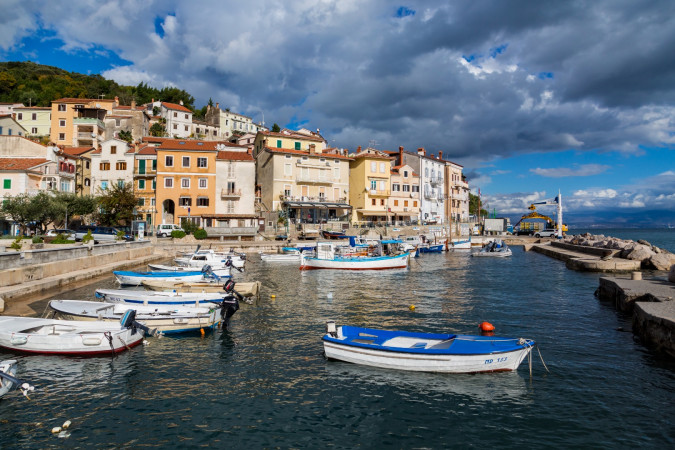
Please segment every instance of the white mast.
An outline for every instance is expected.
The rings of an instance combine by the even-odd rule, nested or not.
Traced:
[[[560,191],[559,189],[559,194],[557,198],[557,235],[558,239],[562,239],[563,227],[562,199]]]

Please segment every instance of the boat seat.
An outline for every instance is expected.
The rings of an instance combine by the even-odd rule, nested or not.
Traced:
[[[426,342],[419,342],[414,344],[409,348],[414,349],[421,349],[426,348],[427,344]]]

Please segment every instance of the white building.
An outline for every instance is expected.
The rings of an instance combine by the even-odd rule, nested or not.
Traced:
[[[217,102],[215,107],[208,106],[205,118],[208,123],[219,127],[220,138],[229,139],[235,134],[245,134],[250,133],[254,134],[267,129],[261,124],[257,124],[249,117],[226,110],[221,110]]]
[[[247,227],[256,226],[255,195],[255,177],[256,169],[254,159],[245,146],[231,145],[222,143],[217,146],[218,152],[216,160],[216,189],[215,212],[213,218],[205,217],[206,226],[221,227]]]
[[[11,136],[26,136],[26,129],[17,122],[12,116],[13,115],[0,115],[0,135]]]
[[[191,137],[192,131],[192,111],[181,104],[177,104],[166,102],[161,102],[161,117],[166,120],[165,126],[167,135],[176,138],[186,138]]]
[[[441,224],[447,222],[445,205],[447,196],[445,190],[445,162],[437,158],[431,156],[427,156],[425,148],[419,148],[417,153],[404,152],[400,146],[397,164],[407,164],[413,168],[420,178],[421,201],[420,204],[420,222],[428,224]]]
[[[117,139],[110,139],[105,141],[101,144],[101,148],[91,153],[91,192],[95,195],[115,184],[119,186],[133,181],[134,159],[134,149],[128,146],[127,142]]]

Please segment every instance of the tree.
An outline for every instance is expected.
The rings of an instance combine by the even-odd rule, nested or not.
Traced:
[[[77,216],[86,216],[92,214],[96,211],[97,201],[95,197],[89,195],[83,196],[79,196],[73,193],[63,192],[56,192],[54,195],[54,201],[57,205],[54,223],[63,224],[64,228],[68,228],[68,221]]]
[[[138,198],[133,194],[133,183],[126,183],[121,186],[116,184],[104,191],[96,199],[98,204],[99,210],[96,214],[96,219],[100,224],[108,226],[130,226],[134,218],[134,210],[138,203]]]
[[[474,195],[469,192],[469,214],[474,215],[478,215],[479,196]],[[488,213],[488,211],[483,208],[484,204],[481,204],[480,216],[485,217],[487,217]]]
[[[121,130],[118,134],[118,138],[125,141],[130,144],[131,144],[133,139],[132,134],[130,131],[125,130]]]
[[[30,197],[26,194],[21,194],[11,197],[6,197],[1,204],[0,211],[3,217],[19,224],[21,230],[21,234],[26,234],[27,225],[31,220],[30,215],[31,213],[29,207]]]
[[[274,123],[271,131],[274,132],[280,132],[281,130],[278,124],[276,123]]]
[[[151,136],[160,137],[164,136],[165,134],[165,128],[161,123],[157,122],[150,127],[149,132]]]

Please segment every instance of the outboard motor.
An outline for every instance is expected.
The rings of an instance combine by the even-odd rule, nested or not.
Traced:
[[[151,336],[155,335],[157,329],[152,329],[140,323],[135,320],[136,316],[136,311],[131,309],[125,312],[120,321],[122,328],[132,328],[132,334],[135,334],[136,330],[139,329],[143,331],[147,334]]]
[[[228,256],[225,262],[225,266],[230,268],[231,269],[233,268],[239,271],[240,272],[243,270],[239,268],[235,266],[234,267],[232,260],[230,256]]]
[[[221,316],[223,325],[223,329],[228,326],[230,318],[240,309],[239,301],[244,299],[235,289],[234,291],[235,282],[230,279],[225,283],[223,287],[226,294],[221,303]]]

